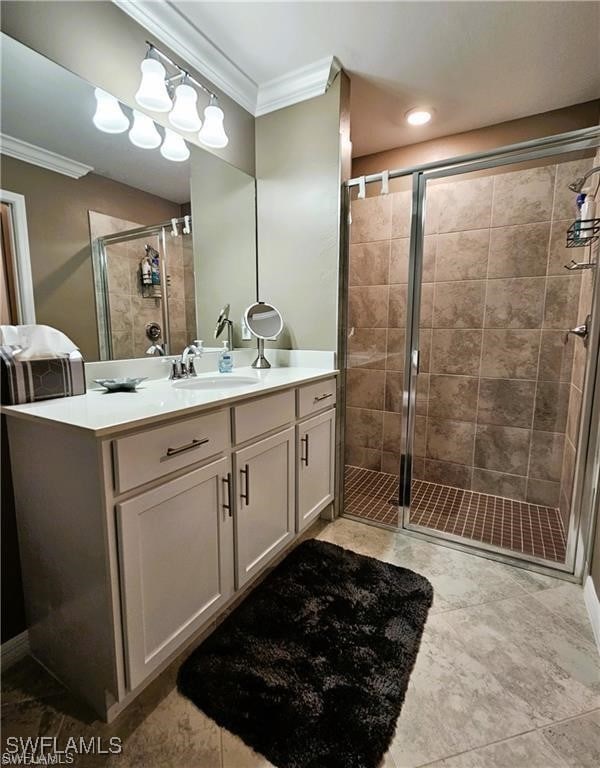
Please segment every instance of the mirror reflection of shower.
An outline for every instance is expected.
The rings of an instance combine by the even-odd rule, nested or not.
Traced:
[[[197,334],[193,251],[191,234],[192,220],[189,214],[159,224],[131,228],[131,222],[123,222],[123,228],[119,229],[114,225],[120,221],[111,216],[112,232],[96,237],[93,242],[94,274],[101,359],[124,359],[150,355],[176,354]],[[107,229],[104,215],[90,212],[90,225],[92,233],[99,228]],[[153,336],[149,336],[148,328],[152,329]]]

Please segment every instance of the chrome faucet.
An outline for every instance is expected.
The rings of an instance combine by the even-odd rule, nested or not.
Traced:
[[[172,361],[172,367],[169,379],[179,379],[189,377],[193,377],[197,375],[195,370],[194,359],[196,356],[201,357],[203,354],[203,341],[199,340],[194,340],[194,342],[186,346],[182,353],[179,360]]]

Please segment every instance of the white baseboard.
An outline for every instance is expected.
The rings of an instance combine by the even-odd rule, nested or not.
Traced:
[[[591,576],[588,576],[584,585],[584,600],[592,626],[594,636],[600,653],[600,601],[596,592]]]
[[[0,670],[4,671],[25,657],[29,654],[29,644],[28,631],[23,632],[7,641],[0,646]]]

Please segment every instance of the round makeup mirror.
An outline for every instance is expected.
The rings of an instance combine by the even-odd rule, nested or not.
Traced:
[[[271,367],[264,355],[264,343],[265,339],[276,339],[280,334],[283,329],[283,320],[279,311],[273,306],[264,302],[256,302],[248,307],[244,314],[244,320],[246,325],[249,330],[258,340],[258,355],[252,366],[254,368],[269,368]]]

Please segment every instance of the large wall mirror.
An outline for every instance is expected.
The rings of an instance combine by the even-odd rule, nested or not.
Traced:
[[[97,103],[94,86],[2,33],[1,45],[3,110],[1,128],[1,189],[25,197],[36,322],[59,328],[76,343],[87,361],[144,357],[153,344],[164,345],[165,352],[177,355],[192,339],[202,339],[210,346],[219,309],[229,302],[234,326],[234,346],[241,346],[240,321],[244,308],[257,299],[255,179],[188,141],[189,157],[182,162],[164,158],[159,147],[148,149],[133,145],[127,132],[111,134],[98,130],[93,121]],[[121,110],[133,126],[132,109],[121,104]],[[162,141],[165,129],[156,126]]]

